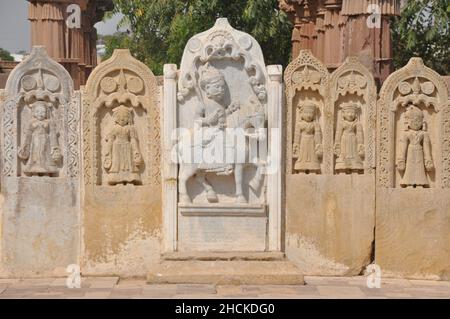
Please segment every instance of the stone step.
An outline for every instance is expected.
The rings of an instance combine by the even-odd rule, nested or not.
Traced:
[[[229,261],[219,260],[210,261],[194,260],[165,260],[148,273],[147,280],[148,284],[209,284],[232,285],[304,285],[304,276],[294,264],[287,260],[264,261],[256,260],[233,260]]]
[[[170,253],[165,253],[162,255],[162,259],[168,261],[185,261],[189,260],[210,261],[220,261],[218,260],[227,261],[239,260],[244,261],[281,261],[285,259],[285,254],[282,252],[172,252]]]

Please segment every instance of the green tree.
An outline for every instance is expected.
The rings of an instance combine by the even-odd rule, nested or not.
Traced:
[[[397,69],[405,65],[411,57],[419,56],[423,58],[425,64],[443,75],[450,74],[450,2],[447,0],[409,0],[403,10],[400,17],[394,18],[392,26],[394,59],[394,64]]]
[[[262,47],[265,58],[267,64],[281,64],[286,66],[289,61],[291,49],[290,41],[292,26],[285,13],[278,9],[278,0],[141,0],[115,0],[115,12],[121,12],[124,16],[122,23],[130,28],[132,41],[125,43],[133,53],[135,57],[147,64],[156,74],[161,74],[164,63],[180,63],[184,48],[189,38],[198,33],[206,30],[213,26],[216,19],[220,17],[227,17],[233,27],[253,35]]]
[[[14,61],[14,59],[11,55],[10,52],[4,49],[0,48],[0,60],[7,61]]]
[[[132,39],[128,33],[126,32],[116,32],[115,34],[111,35],[104,35],[99,37],[99,42],[103,43],[105,46],[105,52],[102,56],[102,60],[105,60],[111,57],[115,49],[128,48],[132,49],[131,48],[133,47],[133,43]]]

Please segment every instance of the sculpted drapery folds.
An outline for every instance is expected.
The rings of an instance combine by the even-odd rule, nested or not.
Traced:
[[[56,127],[54,121],[48,117],[49,111],[51,104],[43,101],[37,101],[30,106],[32,113],[32,117],[29,121],[25,132],[24,141],[18,152],[18,156],[22,159],[26,161],[26,165],[23,172],[28,175],[50,175],[58,172],[57,164],[60,160],[62,156],[58,142]]]
[[[359,105],[355,103],[348,103],[342,106],[342,116],[338,120],[336,133],[334,150],[337,157],[335,169],[339,172],[346,171],[363,171],[363,159],[365,155],[364,137],[363,126],[358,118]]]
[[[426,122],[424,122],[424,115],[422,111],[414,105],[410,105],[406,113],[407,126],[406,130],[400,138],[397,162],[397,167],[400,172],[403,173],[403,177],[400,183],[401,187],[417,187],[415,186],[429,187],[429,184],[426,172],[431,172],[434,168],[431,152],[431,143],[429,134],[426,131]]]
[[[129,183],[136,184],[140,184],[141,180],[139,172],[139,166],[143,164],[143,159],[140,151],[137,133],[132,121],[132,110],[123,105],[121,105],[113,110],[113,116],[114,124],[108,133],[106,139],[106,153],[104,161],[104,167],[108,173],[108,184],[113,185],[121,183],[125,184]]]
[[[320,125],[316,119],[316,105],[312,103],[307,103],[298,107],[297,112],[298,114],[295,128],[293,150],[293,158],[297,159],[293,168],[297,171],[309,173],[310,172],[320,172],[320,159],[323,155],[322,144],[322,133]]]

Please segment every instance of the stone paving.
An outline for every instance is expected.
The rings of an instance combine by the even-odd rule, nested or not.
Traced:
[[[181,284],[175,285],[149,285],[143,280],[121,280],[117,277],[88,277],[82,279],[82,286],[79,290],[66,288],[66,278],[32,279],[21,280],[17,279],[0,279],[0,299],[12,298],[61,299],[104,299],[108,298],[131,299],[163,298],[188,299],[225,299],[230,298],[305,299],[340,298],[362,299],[369,298],[383,299],[396,298],[439,298],[450,299],[450,282],[417,280],[393,279],[383,279],[380,289],[371,289],[366,286],[366,277],[349,277],[351,278],[305,276],[306,286],[251,285],[247,286],[226,286]]]

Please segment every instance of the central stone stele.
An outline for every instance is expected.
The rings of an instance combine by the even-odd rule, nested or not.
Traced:
[[[153,283],[303,283],[303,277],[295,266],[286,260],[281,250],[281,187],[282,67],[277,65],[266,68],[261,48],[256,40],[247,34],[233,29],[226,19],[218,19],[214,27],[190,39],[184,52],[179,73],[175,65],[166,65],[164,75],[164,162],[163,179],[165,252],[162,257],[162,263],[149,273],[148,280]]]

